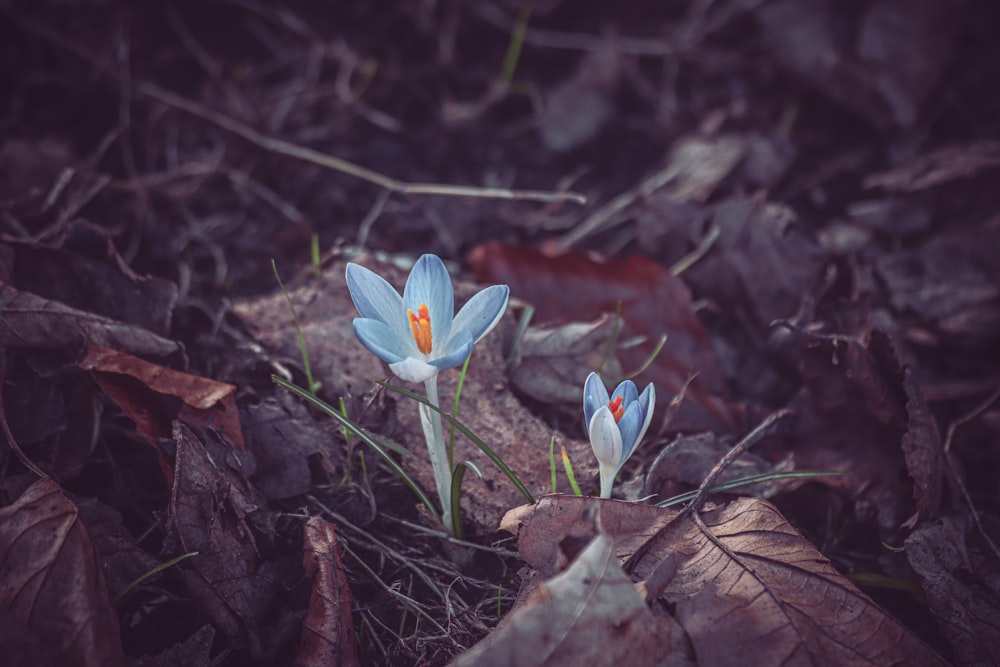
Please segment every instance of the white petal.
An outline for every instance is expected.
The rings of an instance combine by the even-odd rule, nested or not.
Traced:
[[[613,467],[617,467],[622,452],[622,440],[620,431],[612,413],[606,405],[596,411],[591,419],[588,429],[589,439],[596,457],[600,463]]]
[[[424,361],[413,357],[408,357],[400,361],[389,365],[390,370],[401,379],[411,382],[424,382],[434,376],[438,373],[438,369]]]

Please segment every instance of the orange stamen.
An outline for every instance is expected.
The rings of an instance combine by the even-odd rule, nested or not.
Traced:
[[[622,417],[624,412],[623,397],[619,395],[619,397],[609,402],[609,408],[613,415],[617,424]]]
[[[430,354],[432,350],[432,338],[431,325],[428,308],[426,304],[420,304],[417,315],[409,308],[407,312],[410,323],[411,330],[419,351],[423,354]]]

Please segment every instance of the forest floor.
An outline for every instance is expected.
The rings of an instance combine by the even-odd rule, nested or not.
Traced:
[[[987,0],[819,0],[644,2],[347,2],[0,0],[0,429],[0,653],[13,665],[691,665],[1000,664],[1000,47],[1000,6]],[[429,252],[446,260],[459,306],[488,284],[510,285],[508,312],[473,351],[455,415],[524,482],[521,492],[469,438],[456,435],[454,461],[470,461],[461,497],[462,539],[450,535],[405,480],[436,499],[416,401],[379,381],[413,390],[356,341],[345,269],[354,261],[402,288],[416,259]],[[652,425],[619,475],[612,500],[596,499],[598,472],[581,411],[584,378],[592,371],[657,389]],[[451,410],[460,372],[441,372],[442,409]],[[717,484],[753,476],[764,480],[719,492]],[[314,402],[287,389],[314,381]],[[346,428],[316,401],[351,419]]]

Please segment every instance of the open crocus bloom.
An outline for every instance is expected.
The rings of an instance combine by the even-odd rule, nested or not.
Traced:
[[[351,297],[361,317],[355,319],[353,325],[356,336],[367,349],[389,364],[390,370],[401,379],[414,382],[426,382],[440,371],[462,365],[471,352],[473,345],[497,324],[505,311],[510,289],[505,285],[491,286],[474,295],[455,316],[454,309],[454,294],[451,279],[443,262],[436,255],[426,254],[418,259],[407,279],[402,297],[386,280],[368,269],[353,263],[347,264],[346,277]]]
[[[650,424],[655,403],[655,387],[650,383],[640,395],[634,382],[627,380],[619,384],[610,397],[601,379],[596,373],[591,373],[585,381],[583,405],[585,419],[591,444],[599,463],[601,498],[610,498],[613,482],[618,472],[635,450]]]

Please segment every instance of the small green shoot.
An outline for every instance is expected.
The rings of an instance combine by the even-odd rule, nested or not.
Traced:
[[[288,292],[280,277],[277,269],[275,260],[272,259],[272,268],[277,281],[287,301],[293,316],[294,321],[308,386],[308,391],[314,395],[318,392],[322,385],[314,379],[312,373],[305,341],[297,314]]]
[[[806,479],[822,477],[839,476],[848,475],[849,471],[833,471],[800,470],[792,471],[761,474],[738,479],[712,487],[710,492],[714,493],[726,491],[743,486],[762,482],[789,479]],[[666,508],[692,500],[697,496],[699,491],[695,490],[668,499],[656,504],[657,507]]]
[[[311,244],[310,248],[311,252],[311,263],[313,274],[316,278],[321,278],[321,267],[320,269],[321,258],[319,238],[318,234],[314,233],[311,237]]]
[[[549,453],[549,457],[551,481],[551,489],[552,493],[557,493],[557,483],[556,466],[554,454],[555,434],[550,438]]]
[[[120,601],[134,588],[150,577],[191,557],[198,555],[200,552],[195,551],[184,554],[159,565],[153,568],[128,584],[116,595],[113,601],[116,605]]]
[[[617,384],[624,380],[633,379],[649,368],[661,352],[667,340],[667,334],[662,334],[657,344],[651,353],[637,369],[625,375],[614,384]]]
[[[512,82],[523,45],[529,20],[532,12],[532,6],[529,2],[522,7],[512,33],[506,54],[503,63],[499,84],[502,90],[507,90]]]
[[[499,621],[502,615],[501,613],[502,609],[502,583],[498,585],[497,602],[496,619]]]
[[[580,487],[576,480],[573,468],[569,457],[564,445],[560,443],[561,453],[564,470],[574,495],[579,496],[583,495]]]
[[[460,509],[461,487],[466,471],[471,470],[480,480],[484,476],[480,468],[470,461],[462,461],[453,470],[451,493],[452,516],[454,517],[453,527],[454,531],[453,536],[457,539],[462,540],[464,532],[460,518]]]
[[[599,363],[595,371],[600,376],[610,356],[622,328],[623,321],[622,316],[622,302],[620,299],[616,305],[615,315],[612,326],[612,331],[606,344]]]
[[[382,386],[427,406],[434,411],[438,413],[481,450],[504,473],[530,504],[535,504],[535,499],[517,476],[496,452],[495,452],[461,422],[439,408],[426,398],[408,390],[385,381],[378,381]]]
[[[343,483],[348,486],[352,483],[352,464],[355,441],[353,432],[348,426],[342,426],[342,432],[345,443],[345,467]],[[340,413],[346,419],[348,419],[346,404],[343,396],[338,397]]]
[[[440,521],[434,506],[418,485],[392,457],[382,444],[360,427],[345,417],[336,409],[328,404],[313,393],[279,377],[272,375],[272,381],[311,403],[343,426],[351,429],[358,437],[362,441],[377,453],[403,482],[412,490],[431,516]]]

